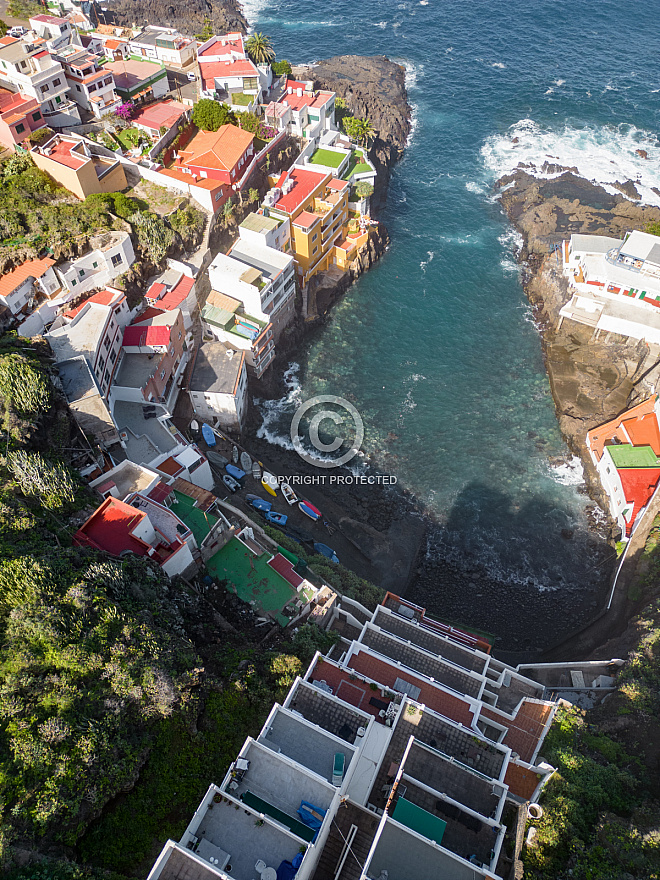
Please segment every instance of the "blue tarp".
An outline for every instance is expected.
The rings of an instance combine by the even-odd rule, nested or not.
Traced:
[[[292,862],[286,861],[287,860],[281,862],[276,872],[277,874],[277,880],[293,880],[297,872],[297,868],[293,866]]]
[[[318,831],[321,827],[326,811],[308,802],[302,801],[297,813],[303,823],[307,825],[311,828]]]

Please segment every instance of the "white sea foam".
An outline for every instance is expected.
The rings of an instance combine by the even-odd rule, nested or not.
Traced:
[[[570,460],[563,464],[550,466],[550,472],[553,479],[558,483],[565,486],[577,486],[584,483],[584,473],[581,460],[576,456],[572,456]]]
[[[552,173],[541,169],[544,163],[577,168],[580,175],[601,185],[614,195],[619,192],[613,185],[615,181],[634,181],[644,203],[660,205],[660,196],[651,189],[660,182],[660,146],[655,135],[630,125],[575,128],[569,125],[557,130],[541,126],[530,119],[524,119],[511,126],[506,134],[498,134],[487,139],[481,151],[483,163],[490,179],[494,180],[521,167],[529,173],[541,178],[550,178],[560,175],[561,171]],[[635,153],[639,149],[645,150],[649,157],[645,160]]]
[[[260,15],[266,7],[270,4],[270,0],[242,0],[242,6],[244,15],[248,22],[250,32],[254,30],[255,25]]]
[[[466,190],[474,194],[483,196],[488,195],[488,190],[482,185],[476,182],[472,181],[467,181],[465,185]]]
[[[510,227],[498,237],[498,241],[505,251],[505,255],[500,261],[500,266],[505,272],[518,273],[520,268],[517,258],[523,244],[523,237],[514,227]]]
[[[554,93],[554,89],[551,87],[549,88],[548,88],[544,94],[546,95],[550,95]]]
[[[453,51],[453,47],[449,47],[445,49],[445,53],[451,53]]]
[[[430,5],[429,4],[429,0],[419,0],[419,5],[426,6]]]
[[[433,260],[435,255],[433,251],[427,251],[428,260],[420,262],[420,267],[425,274],[427,265]]]
[[[383,29],[387,27],[387,21],[382,21],[380,22],[375,22],[373,26]]]
[[[258,437],[265,440],[272,445],[293,451],[294,446],[288,433],[281,433],[278,429],[278,422],[284,421],[283,416],[293,414],[302,401],[301,394],[301,387],[299,377],[300,365],[293,361],[283,375],[283,380],[287,391],[283,398],[272,400],[263,400],[255,398],[254,402],[261,412],[263,421],[257,432]]]
[[[496,62],[491,65],[493,68],[504,69],[507,67],[504,63],[500,62]]]
[[[554,84],[559,87],[565,84],[566,81],[563,79],[558,79],[554,81]]]

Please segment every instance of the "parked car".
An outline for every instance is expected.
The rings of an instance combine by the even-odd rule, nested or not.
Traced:
[[[23,34],[27,33],[27,28],[20,26],[13,26],[8,32],[9,36],[18,38],[22,36]]]
[[[187,79],[192,82],[196,81],[197,79],[197,75],[193,72],[191,71],[187,73]]]

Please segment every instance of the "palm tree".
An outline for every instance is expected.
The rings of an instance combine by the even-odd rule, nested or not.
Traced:
[[[254,33],[249,37],[245,43],[245,49],[250,59],[257,65],[269,64],[275,59],[276,55],[269,37],[261,33]]]
[[[373,140],[375,136],[375,132],[372,124],[368,118],[358,120],[359,124],[358,129],[358,140],[361,145],[367,147],[369,142]]]

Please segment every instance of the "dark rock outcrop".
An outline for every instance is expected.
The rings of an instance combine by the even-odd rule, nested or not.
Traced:
[[[384,206],[391,169],[397,160],[401,158],[410,130],[410,109],[405,86],[405,69],[383,56],[368,57],[351,55],[344,55],[321,61],[308,68],[301,69],[299,74],[313,80],[316,88],[330,89],[345,101],[353,116],[370,120],[377,135],[370,147],[369,156],[377,170],[376,190],[372,199],[372,205],[377,210]]]
[[[138,4],[133,0],[111,0],[106,14],[107,22],[131,27],[147,23],[178,28],[184,34],[193,36],[201,32],[207,19],[210,21],[214,32],[220,34],[232,31],[246,32],[248,27],[239,0],[143,0]]]

